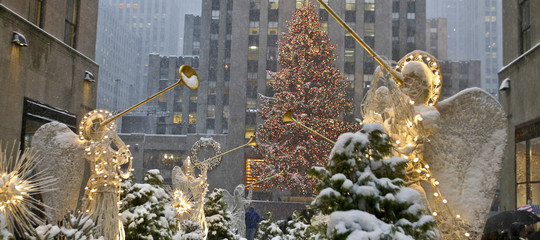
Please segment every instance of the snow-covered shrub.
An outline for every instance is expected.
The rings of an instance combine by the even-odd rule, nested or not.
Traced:
[[[154,169],[147,172],[143,184],[135,183],[133,178],[122,183],[121,206],[121,219],[124,225],[126,239],[150,239],[155,240],[160,239],[167,240],[171,239],[176,231],[176,211],[169,203],[170,197],[163,188],[163,179],[159,171]]]
[[[173,240],[203,240],[205,235],[202,231],[202,227],[201,226],[198,222],[189,220],[183,220],[180,225],[182,230],[177,233],[174,237]]]
[[[264,214],[268,217],[258,223],[258,228],[255,239],[262,240],[283,240],[283,231],[282,231],[277,223],[273,221],[272,213],[268,211]]]
[[[227,204],[223,198],[223,189],[216,188],[205,200],[204,210],[208,227],[208,233],[207,240],[229,240],[238,239],[239,237],[234,234],[232,230],[230,213],[227,210]]]
[[[330,215],[327,232],[332,239],[344,239],[348,237],[355,239],[434,239],[434,233],[431,229],[435,223],[432,217],[424,214],[421,202],[421,196],[416,190],[404,187],[405,171],[407,160],[396,157],[384,158],[391,154],[392,147],[389,137],[384,131],[381,125],[376,123],[366,123],[361,131],[354,133],[345,133],[339,137],[330,156],[331,162],[325,167],[315,167],[309,172],[322,181],[318,187],[319,194],[312,203],[312,207],[324,214]]]

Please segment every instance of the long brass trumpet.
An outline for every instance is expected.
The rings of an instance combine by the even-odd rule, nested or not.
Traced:
[[[295,119],[294,119],[293,115],[292,110],[288,110],[283,116],[282,120],[282,124],[285,124],[293,122],[299,125],[305,129],[321,137],[327,141],[332,144],[335,144],[335,142],[326,137],[314,130],[306,126]]]
[[[194,165],[194,167],[197,167],[207,162],[222,156],[229,153],[237,150],[246,146],[248,146],[257,147],[258,145],[256,141],[255,137],[251,137],[249,141],[245,144],[230,150],[207,159]]]
[[[323,0],[317,0],[320,4],[348,33],[350,33],[353,38],[372,56],[386,71],[390,73],[396,84],[401,85],[404,81],[397,75],[395,70],[391,69],[389,65],[379,58],[378,54],[361,39],[356,32],[349,27]]]
[[[179,85],[185,84],[188,89],[194,90],[198,89],[200,82],[197,74],[195,70],[190,66],[186,65],[182,65],[179,69],[179,73],[180,79],[174,84],[164,89],[148,98],[129,108],[102,122],[99,126],[104,126],[108,124],[129,112],[135,109],[153,99],[166,92]]]

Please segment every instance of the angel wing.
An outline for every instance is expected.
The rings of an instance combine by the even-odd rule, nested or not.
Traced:
[[[172,179],[172,187],[173,189],[177,189],[181,187],[182,184],[184,184],[183,178],[184,176],[184,174],[180,166],[175,166],[172,171],[171,177]]]
[[[77,207],[80,190],[83,181],[85,161],[84,156],[84,150],[82,146],[79,142],[76,134],[74,133],[64,124],[56,122],[50,122],[40,127],[36,132],[32,139],[32,148],[44,158],[37,166],[37,171],[44,171],[44,173],[57,179],[58,183],[55,189],[42,194],[43,202],[50,207],[45,209],[49,222],[55,224],[63,219],[66,210],[75,211]]]
[[[499,174],[502,164],[507,132],[507,125],[504,111],[495,98],[480,88],[471,88],[462,91],[452,97],[438,103],[436,107],[440,113],[440,130],[430,137],[425,146],[424,159],[429,165],[434,176],[440,183],[440,191],[448,201],[448,205],[454,214],[460,214],[469,226],[471,231],[481,234],[483,226],[488,216],[490,207],[497,187]]]

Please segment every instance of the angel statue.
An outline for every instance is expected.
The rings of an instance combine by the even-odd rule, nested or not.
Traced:
[[[372,88],[368,91],[362,107],[364,122],[378,122],[385,128],[394,143],[394,154],[409,160],[407,167],[407,185],[419,191],[425,198],[425,208],[435,217],[441,235],[446,239],[480,238],[484,224],[487,219],[498,181],[498,174],[501,168],[506,136],[506,119],[502,108],[495,98],[480,88],[470,88],[462,91],[451,97],[439,102],[442,90],[442,78],[437,60],[428,53],[421,51],[413,51],[400,60],[392,71],[396,77],[392,78],[390,73],[377,69],[371,84]]]
[[[201,225],[202,231],[207,236],[208,228],[205,218],[204,211],[204,200],[208,190],[207,177],[207,168],[201,168],[201,173],[198,178],[194,176],[194,167],[191,162],[189,155],[184,162],[183,167],[175,166],[172,171],[173,202],[172,206],[176,208],[177,212],[177,220],[179,228],[182,221],[185,220],[189,220],[197,222]]]
[[[234,195],[231,195],[226,189],[223,193],[223,197],[227,203],[227,211],[231,213],[232,219],[232,225],[233,231],[236,231],[236,233],[243,236],[246,232],[245,215],[245,209],[250,205],[252,201],[252,196],[253,190],[251,187],[246,198],[245,193],[245,187],[242,183],[236,187],[234,191]]]
[[[64,181],[60,190],[74,192],[54,192],[42,195],[44,202],[57,202],[49,220],[54,221],[60,220],[63,215],[62,211],[69,210],[74,211],[77,204],[78,195],[84,173],[84,165],[80,161],[85,159],[90,164],[90,175],[85,188],[85,198],[79,209],[84,209],[87,213],[92,214],[93,221],[97,223],[96,236],[102,236],[106,239],[124,240],[124,232],[122,223],[119,217],[118,203],[120,202],[121,180],[129,178],[132,167],[132,158],[128,147],[117,135],[115,122],[110,122],[102,127],[102,123],[108,118],[113,117],[107,110],[93,110],[85,115],[80,123],[78,137],[69,130],[65,125],[55,122],[46,124],[39,129],[34,136],[34,143],[33,147],[40,151],[48,162],[41,163],[37,168],[46,169],[52,169],[50,174],[56,176],[69,176],[58,178]],[[121,166],[127,164],[127,168],[124,173]],[[52,163],[54,167],[46,166]],[[66,175],[58,171],[65,171]],[[77,158],[84,155],[83,159]]]

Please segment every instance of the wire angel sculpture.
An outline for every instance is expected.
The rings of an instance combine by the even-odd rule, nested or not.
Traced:
[[[393,71],[401,78],[398,82],[391,78],[389,73],[377,69],[362,106],[364,122],[379,122],[389,134],[394,142],[396,155],[409,160],[407,167],[407,184],[425,196],[427,209],[435,217],[440,232],[445,239],[460,239],[480,236],[492,202],[498,182],[498,174],[501,168],[506,138],[506,119],[502,108],[495,98],[480,88],[467,89],[449,98],[439,102],[442,90],[442,79],[438,62],[434,57],[422,51],[413,51],[400,60]]]
[[[225,189],[223,193],[223,197],[227,204],[227,211],[231,213],[233,231],[236,231],[238,235],[244,236],[246,231],[245,216],[245,209],[250,205],[252,201],[252,195],[254,189],[250,188],[247,196],[245,196],[245,185],[241,184],[236,186],[234,191],[234,195],[232,195]]]
[[[75,135],[66,125],[54,122],[43,125],[35,134],[33,148],[37,149],[44,157],[44,161],[39,164],[37,169],[46,169],[47,173],[58,178],[61,182],[57,191],[41,194],[45,203],[51,203],[53,210],[46,210],[51,213],[50,221],[56,222],[63,218],[65,210],[76,211],[80,189],[84,174],[84,159],[90,164],[90,175],[85,188],[85,197],[82,202],[80,208],[92,215],[92,220],[97,224],[96,235],[102,236],[106,239],[123,240],[124,236],[123,225],[119,217],[119,208],[121,185],[121,179],[129,178],[132,168],[132,158],[129,149],[118,136],[116,132],[116,126],[114,122],[101,126],[104,121],[113,116],[107,110],[93,110],[85,115],[79,126],[79,135]],[[126,171],[122,170],[122,165],[127,165]]]
[[[183,167],[175,166],[172,171],[173,205],[177,211],[177,219],[178,227],[179,229],[183,220],[189,220],[197,222],[201,225],[203,234],[207,235],[208,231],[208,227],[206,221],[204,211],[204,200],[208,190],[207,177],[207,168],[203,167],[201,169],[199,177],[194,177],[194,170],[189,155],[185,161]]]

